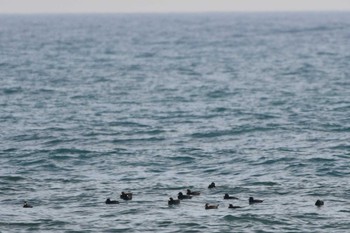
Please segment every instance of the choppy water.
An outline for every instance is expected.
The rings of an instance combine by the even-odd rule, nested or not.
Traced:
[[[267,14],[75,15],[0,15],[0,232],[273,232],[347,232],[350,228],[350,70],[350,13]],[[167,200],[188,188],[202,192],[201,196],[183,202],[178,207],[168,207]],[[133,200],[128,202],[119,199],[120,191],[133,191]],[[248,196],[265,199],[261,205],[248,205]],[[119,205],[111,206],[103,204],[107,196],[121,201]],[[219,209],[204,211],[205,202],[219,204]],[[240,200],[228,201],[222,199],[224,192],[237,196]],[[314,204],[317,199],[325,200],[325,206],[317,208]],[[21,208],[24,199],[33,205],[32,209]],[[226,207],[231,203],[245,208],[232,210]],[[206,188],[213,180],[218,187],[212,191]]]

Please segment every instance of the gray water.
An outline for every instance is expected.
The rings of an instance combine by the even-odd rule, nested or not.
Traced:
[[[0,15],[0,232],[297,232],[348,232],[350,211],[350,143],[350,13],[237,13],[233,14],[205,14],[45,15]],[[179,206],[169,207],[166,201],[189,188],[201,192],[200,196],[182,201]],[[123,201],[118,197],[122,191],[133,191],[133,201]],[[265,200],[262,204],[248,205],[249,196]],[[205,203],[220,204],[217,210],[204,210]],[[120,205],[105,205],[107,197],[120,201]],[[225,192],[235,196],[240,200],[223,200]],[[318,198],[326,204],[319,208],[314,205]],[[24,200],[34,206],[30,209],[22,208]],[[242,209],[228,209],[228,204],[240,205]],[[213,181],[218,187],[212,190],[206,187]]]

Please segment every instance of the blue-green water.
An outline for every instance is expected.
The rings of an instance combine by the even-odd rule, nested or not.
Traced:
[[[60,15],[0,15],[0,232],[347,232],[350,228],[350,70],[350,13],[264,13],[260,14]],[[201,192],[200,196],[184,201],[177,207],[168,207],[167,200],[188,188]],[[133,200],[128,202],[118,198],[121,191],[133,191]],[[112,206],[103,204],[107,197],[119,200],[121,204]],[[261,204],[247,205],[250,196],[265,200]],[[218,210],[204,210],[206,202],[219,205]],[[237,196],[240,200],[222,200],[225,193]],[[325,205],[318,209],[314,204],[317,199],[324,199]],[[35,207],[31,209],[21,208],[25,200]],[[228,209],[228,204],[241,205],[242,209]],[[213,190],[206,189],[213,180],[218,187]]]

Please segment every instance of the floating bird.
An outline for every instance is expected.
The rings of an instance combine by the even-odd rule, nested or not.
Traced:
[[[25,201],[23,207],[24,208],[33,208],[33,206],[29,204]]]
[[[114,200],[110,200],[110,198],[107,198],[105,202],[105,204],[119,204],[119,201]]]
[[[174,198],[169,198],[168,205],[176,205],[180,204],[180,200],[179,199],[177,200],[172,199]]]
[[[122,192],[120,196],[121,199],[126,200],[132,200],[132,193],[130,192],[128,193]]]
[[[189,189],[187,189],[187,195],[200,195],[200,192],[196,191],[192,191]]]
[[[190,199],[193,197],[189,195],[185,195],[181,192],[179,192],[178,195],[178,199],[182,200],[183,199]]]
[[[249,199],[249,204],[262,203],[263,201],[264,200],[253,199],[255,198],[251,197]]]
[[[315,205],[319,207],[324,205],[324,201],[320,200],[317,200],[315,204]]]
[[[224,199],[239,199],[239,198],[231,196],[228,196],[230,195],[226,193],[224,196]]]
[[[205,205],[205,209],[218,209],[218,206],[220,205],[211,205],[207,203]]]
[[[231,204],[229,204],[228,208],[234,208],[232,209],[241,208],[243,207],[237,206],[235,206]]]
[[[209,189],[214,188],[216,187],[214,182],[212,182],[208,187]]]

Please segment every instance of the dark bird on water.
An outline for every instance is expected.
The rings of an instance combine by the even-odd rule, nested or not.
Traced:
[[[132,194],[133,193],[129,192],[128,193],[122,192],[120,196],[121,199],[126,200],[132,200]]]
[[[263,201],[264,200],[253,199],[255,198],[251,197],[249,199],[249,204],[262,203]]]
[[[218,209],[218,206],[220,205],[211,205],[207,203],[205,205],[205,209]]]
[[[178,199],[182,200],[183,199],[190,199],[193,197],[189,195],[185,195],[181,192],[179,192],[178,195]]]
[[[208,187],[209,189],[214,188],[216,187],[214,182],[212,182]]]
[[[226,193],[224,196],[224,199],[239,199],[239,198],[232,196],[230,196],[230,195]]]
[[[320,200],[317,200],[315,204],[315,205],[319,207],[324,205],[324,201]]]
[[[187,189],[187,195],[200,195],[200,192],[196,191],[192,191],[189,189]]]
[[[25,201],[23,205],[23,208],[33,208],[33,206],[29,204]]]
[[[237,206],[235,206],[231,204],[229,204],[228,208],[234,208],[232,209],[241,208],[243,207]]]
[[[172,199],[174,198],[169,198],[168,205],[176,205],[180,204],[180,200],[179,199],[177,200]]]
[[[105,204],[119,204],[119,202],[115,200],[110,200],[110,198],[107,198],[105,202]]]

